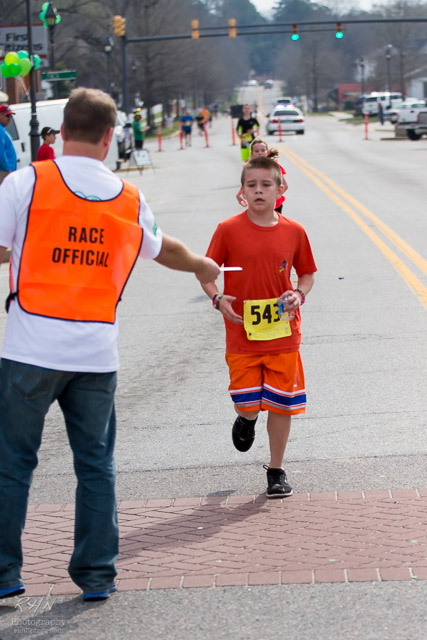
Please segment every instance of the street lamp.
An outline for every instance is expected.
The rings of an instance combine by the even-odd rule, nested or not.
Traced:
[[[50,67],[51,71],[54,71],[55,67],[54,35],[55,27],[57,23],[57,13],[55,8],[49,2],[45,15],[45,22],[47,26],[49,32],[50,48]],[[57,86],[55,80],[53,83],[53,93],[55,99],[57,96]]]
[[[114,42],[112,37],[106,36],[104,43],[104,51],[106,55],[107,61],[107,90],[110,95],[112,95],[112,89],[111,66],[111,53],[114,46]]]
[[[362,55],[358,61],[359,67],[360,65],[361,79],[361,92],[362,98],[365,93],[365,61]]]
[[[388,44],[386,50],[386,55],[387,79],[387,88],[389,95],[389,105],[387,106],[391,107],[391,59],[393,46],[392,44]]]
[[[39,122],[37,118],[36,101],[35,73],[33,55],[32,32],[32,21],[30,0],[26,0],[27,37],[29,58],[31,59],[32,65],[30,72],[30,90],[31,110],[30,129],[31,151],[31,157],[32,161],[36,161],[37,152],[40,145]]]

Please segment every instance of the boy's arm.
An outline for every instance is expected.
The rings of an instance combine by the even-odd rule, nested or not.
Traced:
[[[213,260],[191,252],[181,241],[172,237],[163,234],[162,241],[162,246],[159,254],[155,259],[156,262],[171,269],[189,272],[193,272],[201,283],[210,283],[216,279],[220,273],[219,267]]]
[[[291,289],[287,291],[282,294],[287,296],[287,310],[294,311],[304,303],[306,295],[310,292],[313,286],[315,274],[313,272],[308,274],[304,274],[298,277],[298,282],[296,290]],[[302,296],[300,292],[302,292]]]
[[[0,247],[0,265],[2,264],[3,260],[3,258],[7,250],[7,247],[1,246]]]

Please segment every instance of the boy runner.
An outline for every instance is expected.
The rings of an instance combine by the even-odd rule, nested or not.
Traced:
[[[242,170],[243,195],[248,205],[247,210],[220,223],[212,238],[207,253],[218,265],[243,267],[241,271],[232,271],[224,273],[224,292],[220,295],[215,281],[202,285],[203,290],[212,299],[213,305],[224,315],[226,332],[226,360],[229,367],[230,379],[229,390],[238,415],[232,429],[233,445],[241,452],[249,451],[255,438],[255,424],[260,411],[268,411],[267,427],[270,449],[270,462],[267,468],[267,498],[278,498],[291,495],[293,491],[282,465],[293,415],[305,412],[306,399],[303,369],[299,351],[301,337],[299,309],[313,285],[316,268],[307,236],[303,227],[295,221],[280,215],[274,209],[276,200],[283,192],[282,175],[275,160],[260,156],[249,161]],[[290,322],[279,319],[277,298],[287,296],[286,312],[295,315]],[[298,288],[293,289],[290,276],[293,266],[298,274]]]
[[[251,115],[251,108],[249,104],[245,104],[242,109],[243,113],[242,117],[237,121],[236,131],[240,140],[241,146],[241,157],[243,162],[249,161],[250,156],[250,144],[255,138],[258,132],[260,126],[258,120]]]
[[[194,119],[187,109],[184,115],[183,114],[180,121],[181,123],[182,130],[184,137],[186,146],[191,146],[191,142],[192,128]]]

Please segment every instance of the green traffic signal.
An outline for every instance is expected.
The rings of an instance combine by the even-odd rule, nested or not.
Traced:
[[[344,35],[342,29],[342,24],[340,23],[336,23],[336,30],[335,37],[338,39],[342,39]]]
[[[295,23],[293,26],[292,24],[291,38],[293,41],[297,41],[299,38],[298,27]]]

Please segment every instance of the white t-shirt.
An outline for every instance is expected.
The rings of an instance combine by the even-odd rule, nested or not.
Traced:
[[[114,324],[66,321],[32,315],[22,310],[15,298],[10,305],[2,351],[3,358],[57,370],[87,372],[109,372],[117,370],[119,363],[117,346],[118,319]],[[12,247],[12,270],[15,286],[26,228],[28,212],[32,196],[35,176],[33,168],[29,166],[10,174],[4,181],[0,189],[0,246]],[[106,200],[116,197],[122,189],[122,181],[100,161],[86,157],[62,156],[55,161],[68,187],[82,198]],[[143,229],[143,240],[139,256],[143,258],[152,259],[158,257],[162,244],[162,235],[155,222],[154,217],[141,192],[139,222]]]

